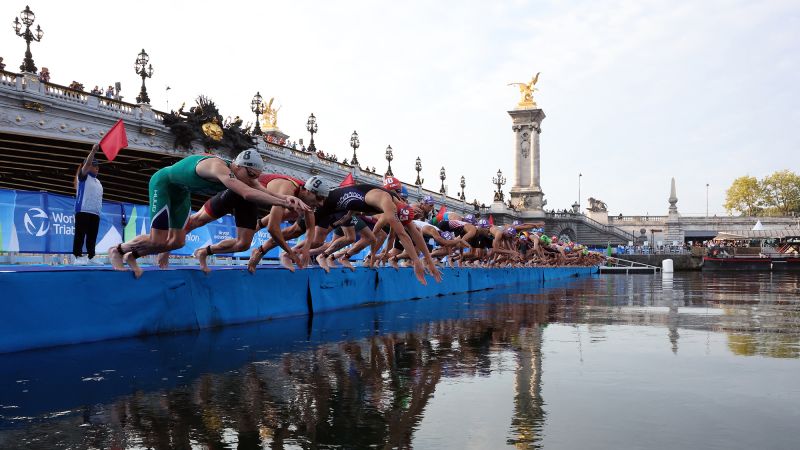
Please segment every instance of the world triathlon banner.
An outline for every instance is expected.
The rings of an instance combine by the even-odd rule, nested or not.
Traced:
[[[0,252],[41,253],[71,253],[75,222],[74,211],[74,198],[50,193],[8,190],[0,190]],[[111,247],[136,236],[150,233],[148,206],[113,202],[103,202],[103,206],[96,248],[99,254],[103,254]],[[216,221],[193,231],[186,236],[186,247],[172,252],[175,255],[192,255],[196,249],[236,237],[236,229],[232,216],[224,216]],[[256,233],[251,249],[265,242],[270,238],[266,229]],[[278,258],[278,249],[273,249],[266,257]],[[250,250],[233,255],[249,258]],[[288,245],[297,244],[293,239]]]

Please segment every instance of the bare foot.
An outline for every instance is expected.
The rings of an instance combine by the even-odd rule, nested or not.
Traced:
[[[330,268],[335,268],[338,263],[337,259],[333,254],[329,256],[327,260],[327,263]]]
[[[129,270],[124,267],[123,256],[119,251],[117,246],[109,248],[108,253],[110,262],[114,269],[120,271],[125,271]]]
[[[279,257],[279,262],[283,267],[287,269],[291,272],[295,272],[295,266],[292,260],[290,259],[286,253],[281,253]]]
[[[207,274],[211,272],[211,270],[208,266],[207,261],[208,254],[207,253],[206,248],[199,248],[193,253],[193,257],[198,259],[200,269]]]
[[[340,259],[337,260],[341,265],[351,270],[351,271],[355,271],[355,268],[349,260],[344,254]]]
[[[166,269],[169,265],[169,259],[170,253],[168,252],[163,252],[159,254],[158,255],[156,259],[157,264],[160,269]]]
[[[264,253],[262,251],[260,246],[252,250],[251,256],[248,262],[248,268],[247,268],[250,273],[254,274],[257,269],[257,267],[263,257]]]
[[[135,257],[133,256],[132,252],[127,252],[123,257],[124,261],[125,261],[134,273],[135,278],[138,279],[142,276],[143,270],[138,264]]]
[[[320,266],[326,273],[330,273],[330,268],[327,263],[327,259],[324,254],[320,254],[316,256],[316,260],[317,262]]]

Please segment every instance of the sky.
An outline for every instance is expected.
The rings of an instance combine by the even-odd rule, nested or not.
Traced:
[[[31,44],[35,64],[50,69],[53,82],[66,85],[76,79],[88,88],[122,82],[124,100],[134,102],[141,82],[134,72],[135,56],[145,48],[155,73],[146,83],[154,109],[174,109],[203,93],[216,102],[223,116],[253,117],[248,104],[257,91],[280,106],[278,125],[292,140],[308,137],[304,124],[312,111],[318,119],[317,148],[350,159],[349,137],[355,129],[360,134],[359,162],[386,171],[385,146],[394,148],[393,172],[404,182],[414,183],[414,159],[421,157],[426,188],[439,190],[439,168],[446,167],[448,194],[455,196],[461,175],[466,176],[466,197],[489,203],[494,187],[490,181],[499,168],[508,176],[507,193],[512,184],[514,140],[509,114],[519,99],[519,89],[507,83],[526,81],[541,71],[535,99],[546,115],[541,134],[541,182],[548,209],[566,209],[578,199],[578,182],[584,209],[590,196],[605,201],[612,215],[667,215],[670,178],[676,179],[679,212],[686,215],[705,215],[707,191],[710,214],[724,214],[725,191],[736,177],[750,175],[761,178],[783,168],[798,171],[800,108],[800,1],[650,1],[646,0],[528,1],[285,1],[231,2],[147,0],[128,2],[30,0],[30,6],[45,33],[42,42]],[[17,68],[24,55],[24,41],[9,27],[0,33],[0,54],[10,68]],[[10,24],[26,2],[4,1],[0,7],[0,17]]]

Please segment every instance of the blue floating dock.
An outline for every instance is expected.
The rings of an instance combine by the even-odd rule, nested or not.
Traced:
[[[598,272],[596,267],[525,268],[493,269],[469,268],[442,269],[443,279],[439,284],[429,277],[427,287],[418,283],[411,269],[332,269],[330,273],[314,268],[292,272],[278,268],[261,268],[254,276],[241,267],[216,268],[208,275],[193,267],[177,267],[166,270],[148,270],[139,281],[129,272],[116,272],[107,268],[79,268],[40,266],[0,266],[0,284],[2,292],[0,303],[0,353],[20,351],[54,346],[171,332],[194,330],[271,319],[301,316],[377,303],[383,303],[477,291],[524,283],[542,283],[549,280],[588,275]]]

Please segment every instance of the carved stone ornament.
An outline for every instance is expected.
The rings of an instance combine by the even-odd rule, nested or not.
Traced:
[[[529,136],[528,132],[523,132],[521,136],[520,150],[523,157],[527,158],[529,153],[530,147]]]

